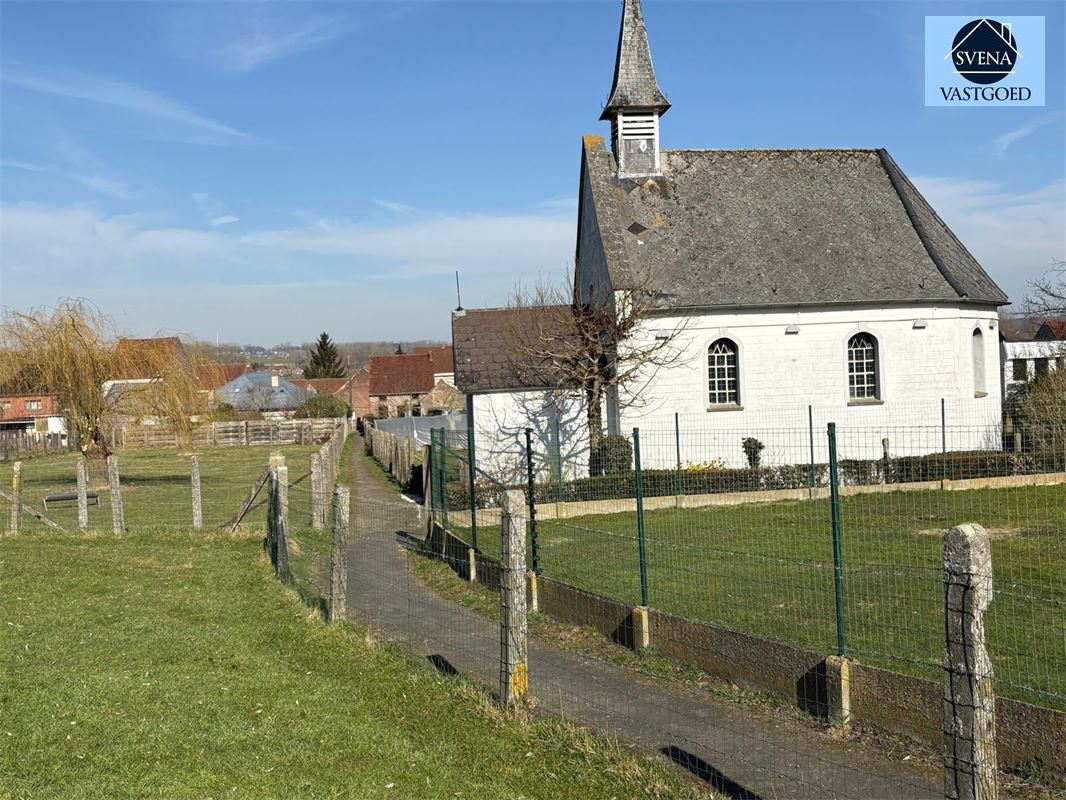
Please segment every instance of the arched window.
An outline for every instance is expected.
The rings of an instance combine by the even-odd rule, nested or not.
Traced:
[[[972,336],[972,357],[974,388],[975,395],[982,396],[986,393],[985,380],[985,364],[983,334],[980,329],[974,329]]]
[[[719,339],[712,343],[708,349],[708,370],[709,404],[714,405],[739,405],[739,393],[737,345],[729,339]]]
[[[856,400],[871,399],[879,399],[880,395],[878,379],[878,350],[876,338],[867,333],[860,333],[851,337],[848,342],[848,365],[849,397]]]

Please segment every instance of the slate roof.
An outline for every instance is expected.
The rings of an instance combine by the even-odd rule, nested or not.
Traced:
[[[611,93],[600,119],[612,119],[620,108],[655,108],[662,114],[671,106],[661,91],[655,77],[640,0],[623,0],[623,11],[614,76]]]
[[[452,336],[455,355],[455,385],[464,394],[508,390],[557,388],[560,377],[547,368],[539,373],[530,368],[516,370],[515,365],[525,363],[529,356],[518,346],[522,342],[530,342],[532,337],[552,334],[546,327],[559,318],[558,313],[569,311],[569,306],[548,306],[548,313],[537,307],[469,310],[452,314]],[[566,331],[555,331],[558,336]]]
[[[272,385],[272,374],[268,372],[248,372],[232,380],[217,391],[216,401],[232,404],[237,410],[287,410],[298,408],[310,397],[310,393],[287,380],[279,377],[277,386]]]
[[[645,180],[618,180],[614,156],[605,149],[602,137],[587,135],[584,139],[584,170],[591,189],[593,209],[581,208],[580,214],[594,213],[613,285],[617,288],[641,284],[662,294],[664,307],[766,306],[841,303],[967,300],[998,305],[1010,302],[883,149],[670,150],[662,151],[663,176]]]
[[[454,372],[454,357],[452,345],[432,345],[430,346],[417,346],[412,349],[413,354],[428,354],[432,360],[435,374],[446,374]]]
[[[434,388],[434,363],[428,354],[412,354],[372,356],[369,363],[370,380],[369,385],[369,395],[374,396],[401,395],[415,395],[427,393]]]
[[[1034,335],[1033,339],[1037,341],[1058,341],[1066,339],[1066,320],[1058,319],[1051,319],[1043,322]]]

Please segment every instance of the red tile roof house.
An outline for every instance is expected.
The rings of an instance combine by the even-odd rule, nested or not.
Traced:
[[[0,433],[11,432],[21,433],[30,432],[41,435],[56,434],[66,436],[66,424],[55,397],[45,394],[34,395],[0,396]]]
[[[195,365],[194,370],[201,391],[207,395],[209,405],[214,407],[216,400],[216,393],[218,389],[246,373],[252,371],[251,363],[206,363]]]
[[[375,356],[370,359],[369,397],[372,414],[377,417],[420,416],[462,409],[462,397],[451,385],[450,379],[454,370],[451,347],[418,348],[429,352],[414,352],[402,355]]]
[[[358,370],[346,378],[325,378],[317,379],[295,378],[290,381],[300,387],[320,395],[335,396],[347,403],[352,410],[352,414],[356,417],[367,416],[370,412],[369,389],[370,377],[368,368],[364,367]]]

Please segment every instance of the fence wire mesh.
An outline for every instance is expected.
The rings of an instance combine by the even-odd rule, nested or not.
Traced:
[[[607,437],[597,446],[572,447],[564,433],[514,427],[494,433],[435,430],[419,466],[431,492],[425,503],[444,543],[439,556],[456,574],[469,576],[472,559],[486,575],[499,557],[500,496],[507,489],[520,488],[529,498],[526,559],[540,593],[540,617],[586,627],[649,658],[666,660],[665,672],[693,670],[788,700],[824,718],[838,713],[833,658],[845,658],[862,686],[883,689],[876,701],[864,696],[858,716],[902,719],[937,754],[941,736],[945,638],[944,536],[951,527],[974,521],[987,529],[991,540],[994,596],[984,622],[997,697],[1030,705],[1005,707],[1005,727],[1014,727],[1016,714],[1032,713],[1053,727],[1061,726],[1066,696],[1066,435],[1054,426],[968,420],[942,406],[926,425],[901,426],[819,423],[812,409],[799,424],[740,429],[706,426],[681,417]],[[877,780],[865,766],[841,765],[800,744],[738,729],[730,737],[689,736],[692,752],[712,753],[762,785],[788,780],[808,793],[864,797]],[[569,684],[531,646],[531,690],[539,700],[579,717],[598,705],[602,723],[623,714],[657,720],[673,742],[685,741],[683,700],[660,698],[661,708],[623,704],[606,689],[598,701],[590,686]],[[929,789],[921,777],[899,777],[893,796],[917,796]],[[1012,732],[1008,749],[1033,753],[1042,734]],[[857,772],[851,782],[833,778],[843,769]],[[413,487],[409,472],[396,479]],[[912,692],[893,696],[892,685]]]

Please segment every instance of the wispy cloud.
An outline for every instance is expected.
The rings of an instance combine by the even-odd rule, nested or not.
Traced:
[[[1048,113],[1020,127],[1010,131],[994,139],[993,151],[996,158],[1003,158],[1010,147],[1017,142],[1029,136],[1042,127],[1056,121],[1062,120],[1064,115],[1062,111]]]
[[[232,215],[225,215],[217,217],[210,220],[210,225],[214,227],[218,227],[234,223],[239,221],[239,217]]]
[[[4,68],[0,80],[12,86],[45,94],[117,108],[211,135],[213,141],[230,144],[249,141],[253,138],[247,133],[198,113],[183,103],[156,92],[125,82],[73,70],[40,71],[32,72]]]
[[[53,176],[82,185],[95,191],[115,197],[127,197],[129,193],[128,188],[125,182],[111,179],[97,173],[84,173],[66,170],[54,165],[11,160],[4,160],[0,162],[0,167],[39,174]]]
[[[347,33],[351,26],[341,17],[330,17],[306,19],[294,26],[291,21],[279,18],[269,19],[260,15],[256,18],[253,29],[233,40],[222,44],[214,50],[213,56],[224,70],[236,72],[249,72],[263,65],[321,45]]]
[[[573,215],[551,211],[510,214],[431,212],[403,215],[374,224],[343,220],[318,219],[303,225],[242,231],[228,224],[202,229],[169,226],[156,215],[106,215],[82,207],[61,207],[22,203],[0,207],[0,272],[4,277],[5,302],[20,307],[53,303],[59,293],[74,293],[91,298],[109,312],[128,308],[130,316],[124,320],[149,332],[163,325],[212,332],[221,319],[239,336],[301,340],[333,319],[339,334],[353,338],[398,337],[445,335],[456,269],[464,279],[464,301],[472,306],[504,304],[517,280],[534,281],[539,274],[563,274],[572,255]],[[366,313],[351,315],[351,297],[358,297]],[[256,303],[246,302],[254,290]]]
[[[995,181],[919,176],[914,181],[923,194],[968,248],[1015,302],[1021,299],[1028,293],[1028,282],[1040,276],[1053,260],[1066,257],[1066,181],[1060,179],[1030,192],[1012,193]]]

